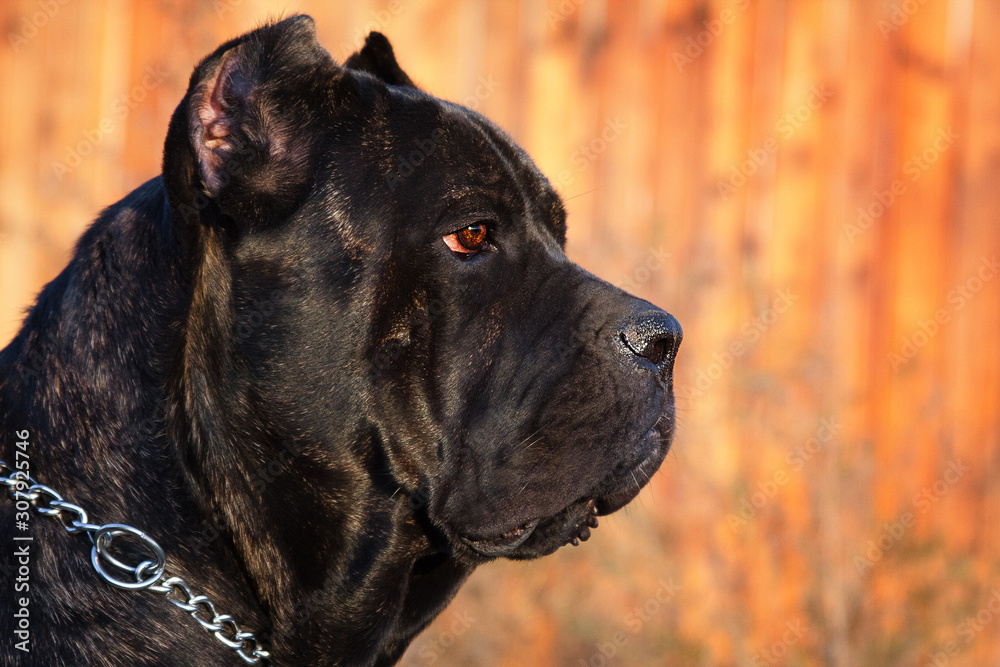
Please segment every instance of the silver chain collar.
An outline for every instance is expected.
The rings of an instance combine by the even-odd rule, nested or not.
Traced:
[[[66,501],[51,488],[39,484],[22,470],[15,470],[0,458],[0,486],[6,486],[11,500],[28,502],[38,514],[59,520],[64,529],[71,534],[85,534],[92,542],[91,563],[98,575],[111,585],[128,590],[147,590],[162,594],[168,601],[186,612],[207,631],[213,633],[219,642],[231,649],[247,664],[264,667],[269,664],[270,654],[252,632],[243,631],[231,615],[217,613],[208,596],[194,594],[184,578],[165,574],[166,556],[160,545],[148,535],[133,527],[122,524],[110,524],[100,525],[89,523],[86,511],[78,505]],[[138,539],[153,555],[154,560],[144,560],[133,568],[113,556],[109,550],[114,538],[125,535]],[[133,580],[118,578],[109,573],[112,569],[129,574]]]

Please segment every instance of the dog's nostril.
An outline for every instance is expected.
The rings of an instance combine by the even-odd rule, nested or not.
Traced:
[[[667,359],[672,348],[672,344],[663,338],[654,339],[650,341],[635,343],[631,342],[624,332],[621,335],[621,340],[630,351],[637,356],[643,357],[655,365],[659,366]]]
[[[678,348],[682,338],[682,330],[676,319],[671,315],[661,310],[649,310],[630,317],[621,325],[620,338],[626,348],[633,354],[646,359],[657,367],[662,366],[669,361]]]
[[[669,356],[669,350],[667,341],[663,339],[657,339],[648,343],[645,348],[638,352],[639,355],[647,359],[655,365],[660,365]]]

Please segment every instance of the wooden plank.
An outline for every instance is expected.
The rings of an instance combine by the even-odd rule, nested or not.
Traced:
[[[1000,524],[1000,491],[994,481],[1000,477],[1000,350],[994,341],[1000,328],[1000,282],[994,274],[980,284],[984,262],[1000,258],[1000,229],[997,224],[1000,199],[996,185],[1000,180],[1000,90],[996,84],[1000,75],[1000,59],[992,26],[1000,23],[1000,5],[986,2],[962,3],[951,20],[959,27],[950,31],[951,60],[956,74],[955,125],[961,137],[947,177],[954,192],[950,219],[944,221],[952,241],[951,269],[946,279],[945,308],[950,311],[951,320],[941,326],[946,367],[940,377],[947,417],[945,436],[948,454],[971,468],[939,504],[936,526],[945,544],[946,558],[957,566],[945,575],[954,581],[949,601],[962,600],[944,607],[937,624],[948,629],[935,646],[936,650],[955,638],[955,628],[974,611],[982,610],[1000,581],[1000,534],[993,528]],[[1000,634],[994,630],[978,634],[961,655],[971,664],[1000,664]]]

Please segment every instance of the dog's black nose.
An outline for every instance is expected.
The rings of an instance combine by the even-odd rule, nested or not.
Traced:
[[[644,358],[661,369],[671,363],[681,342],[683,333],[679,322],[670,314],[658,309],[652,309],[637,313],[627,318],[621,325],[619,332],[621,340],[627,351],[636,356]]]

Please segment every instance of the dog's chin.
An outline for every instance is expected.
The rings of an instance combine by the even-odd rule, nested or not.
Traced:
[[[616,466],[603,482],[556,514],[527,521],[495,536],[480,537],[460,536],[461,542],[478,555],[490,559],[502,557],[518,560],[532,559],[550,554],[569,543],[575,546],[589,538],[593,529],[598,528],[598,517],[610,514],[622,508],[635,498],[659,467],[670,447],[672,436],[672,427],[668,432],[657,424],[644,435],[633,449],[633,456]]]

